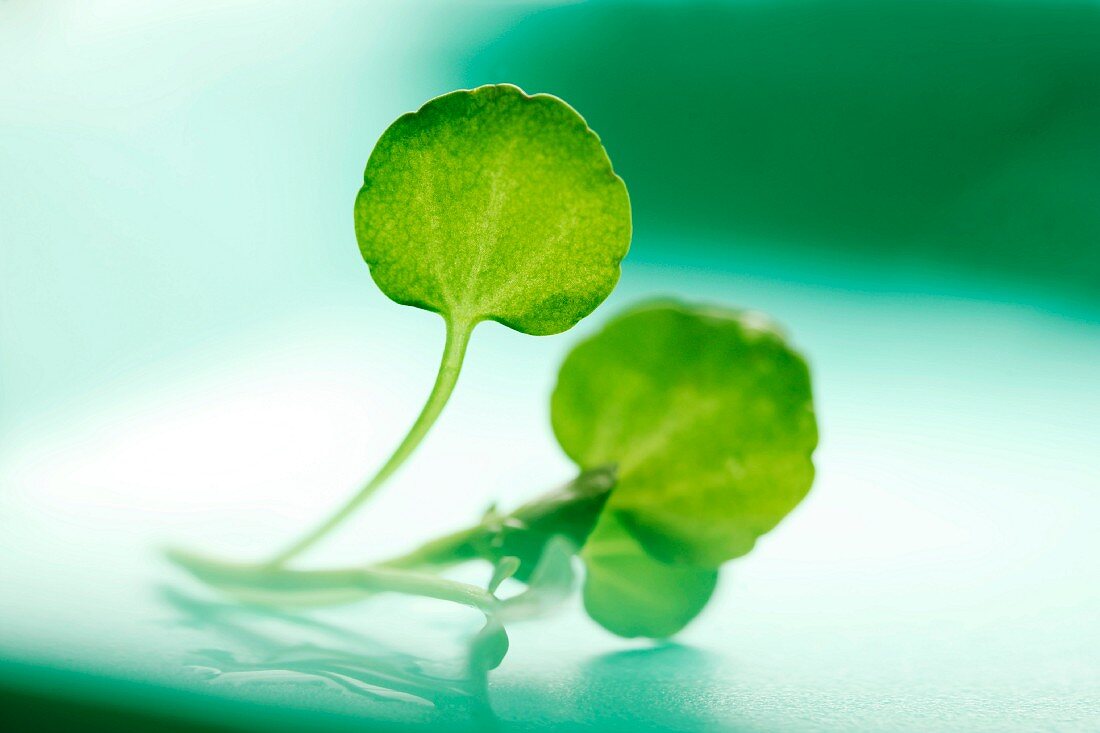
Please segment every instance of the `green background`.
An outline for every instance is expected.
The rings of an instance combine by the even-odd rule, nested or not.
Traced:
[[[805,2],[500,4],[414,3],[50,3],[0,2],[0,576],[0,705],[42,730],[96,720],[106,729],[202,725],[265,730],[409,728],[760,730],[1094,730],[1100,648],[1097,546],[1100,324],[1100,6],[1093,2]],[[409,468],[317,560],[377,557],[473,519],[493,499],[511,505],[570,476],[548,428],[548,399],[558,363],[573,343],[631,301],[668,294],[771,312],[811,360],[822,431],[818,483],[802,506],[748,557],[729,566],[713,605],[671,645],[654,647],[609,637],[573,606],[554,619],[514,627],[511,652],[489,681],[488,703],[443,690],[434,706],[231,665],[290,666],[286,650],[334,644],[274,618],[248,619],[245,632],[272,631],[282,647],[219,626],[211,607],[180,602],[203,594],[158,559],[166,543],[258,558],[335,505],[387,452],[424,398],[443,339],[438,318],[389,303],[371,283],[356,248],[350,210],[371,145],[396,116],[447,90],[501,80],[568,99],[600,135],[632,194],[636,234],[618,291],[574,332],[536,340],[490,325],[479,330],[453,404]],[[339,650],[396,665],[458,657],[475,620],[458,611],[382,598],[325,617],[360,635]]]

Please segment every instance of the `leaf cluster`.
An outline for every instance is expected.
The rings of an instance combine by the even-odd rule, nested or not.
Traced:
[[[817,433],[808,367],[775,325],[757,313],[661,300],[630,308],[571,350],[560,369],[550,405],[553,433],[578,470],[576,479],[505,514],[492,507],[475,525],[428,542],[408,554],[371,565],[323,571],[291,569],[287,564],[327,534],[387,480],[416,448],[442,410],[457,381],[469,336],[478,323],[491,319],[527,334],[550,335],[567,330],[597,307],[614,288],[631,237],[630,210],[625,185],[615,174],[599,139],[572,108],[551,95],[527,95],[512,85],[497,85],[447,94],[398,119],[382,136],[370,157],[355,205],[355,229],[362,254],[378,287],[393,300],[442,314],[449,335],[437,379],[424,409],[392,456],[346,507],[267,564],[241,566],[175,552],[174,560],[205,582],[252,601],[283,603],[334,603],[386,591],[419,594],[472,606],[485,612],[494,665],[506,648],[502,620],[539,614],[570,593],[577,557],[584,567],[583,603],[592,619],[619,636],[663,638],[677,633],[708,604],[723,564],[746,553],[803,499],[812,484]],[[493,573],[483,587],[446,578],[449,567],[472,561],[488,561]],[[525,585],[524,593],[502,599],[500,589],[509,577]]]

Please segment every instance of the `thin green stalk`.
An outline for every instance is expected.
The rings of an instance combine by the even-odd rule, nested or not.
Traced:
[[[534,529],[547,534],[565,534],[579,545],[583,543],[615,484],[615,466],[603,466],[583,472],[567,484],[537,497],[516,508],[506,516],[489,513],[478,523],[431,540],[406,553],[375,563],[372,567],[396,569],[430,571],[443,569],[480,557],[485,560],[484,548],[499,540],[504,527]],[[551,523],[549,529],[539,529],[547,522]]]
[[[446,343],[433,387],[422,410],[404,438],[391,455],[372,478],[341,508],[320,524],[271,559],[269,563],[270,567],[280,567],[311,547],[344,521],[388,480],[414,452],[437,419],[448,401],[457,382],[473,325],[469,323],[453,323],[448,319]]]
[[[411,570],[443,569],[477,557],[473,550],[473,543],[487,534],[488,530],[485,525],[480,523],[471,527],[448,534],[425,543],[410,552],[374,564],[374,567]]]
[[[263,603],[273,601],[288,605],[311,605],[354,600],[373,593],[391,592],[440,599],[476,608],[488,614],[496,610],[498,602],[488,589],[428,574],[388,568],[367,566],[328,570],[299,571],[271,566],[233,563],[200,556],[178,550],[169,550],[168,558],[201,580],[241,598]]]

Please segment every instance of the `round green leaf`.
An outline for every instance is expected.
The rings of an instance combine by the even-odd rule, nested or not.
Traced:
[[[494,85],[450,93],[429,101],[419,111],[403,115],[385,131],[370,156],[355,207],[356,232],[362,254],[379,288],[394,301],[441,313],[451,321],[469,326],[483,320],[495,320],[521,332],[540,335],[564,332],[599,305],[615,287],[631,236],[630,207],[625,185],[615,173],[598,137],[572,108],[556,97],[542,94],[530,96],[512,85]]]
[[[563,364],[552,399],[552,426],[563,449],[581,468],[617,464],[619,481],[606,506],[655,559],[712,568],[751,550],[757,538],[774,527],[808,493],[813,477],[812,453],[818,441],[807,365],[770,323],[757,314],[661,302],[638,308],[610,322],[603,331],[576,347]],[[606,541],[599,524],[587,542],[590,547]]]
[[[709,600],[717,583],[718,571],[714,569],[663,563],[650,557],[616,519],[613,514],[603,514],[597,526],[598,542],[587,544],[582,552],[587,571],[583,593],[585,608],[591,617],[611,632],[626,637],[665,638],[677,633],[703,609]]]

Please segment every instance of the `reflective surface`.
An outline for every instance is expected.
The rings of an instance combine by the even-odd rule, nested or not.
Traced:
[[[1094,719],[1097,651],[1094,512],[1099,508],[1086,456],[1098,433],[1093,366],[1100,353],[1095,325],[1030,308],[912,295],[856,294],[680,268],[637,266],[625,278],[618,304],[655,290],[726,301],[732,292],[795,325],[796,340],[813,356],[824,439],[818,457],[819,481],[804,505],[751,555],[728,568],[716,602],[673,645],[654,648],[610,637],[585,619],[575,602],[558,616],[510,627],[511,652],[489,678],[489,705],[505,726],[556,725],[793,730],[845,727],[1023,729],[1044,724],[1086,730]],[[422,314],[375,301],[327,311],[327,333],[318,332],[316,311],[242,348],[234,343],[202,355],[185,382],[167,374],[161,390],[118,400],[114,408],[70,417],[30,440],[4,446],[3,577],[3,640],[6,658],[227,698],[404,723],[471,721],[476,704],[454,670],[464,642],[481,626],[475,612],[383,596],[333,612],[349,636],[310,641],[317,629],[293,621],[277,646],[255,647],[254,617],[239,618],[160,559],[157,546],[176,542],[237,556],[258,555],[344,494],[415,403],[438,335],[415,330]],[[317,562],[381,556],[471,519],[492,499],[514,503],[567,475],[546,426],[546,394],[565,338],[522,347],[504,329],[486,329],[454,405],[417,460],[363,517],[318,554]],[[388,363],[424,365],[402,369],[368,363],[386,332]],[[388,674],[405,696],[363,694]],[[484,582],[489,571],[470,568],[468,578]]]

